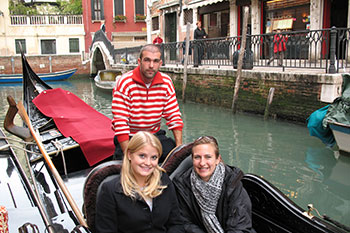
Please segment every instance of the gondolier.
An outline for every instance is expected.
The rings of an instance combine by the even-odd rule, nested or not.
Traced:
[[[182,144],[182,133],[183,123],[177,100],[174,86],[171,78],[167,75],[158,71],[162,63],[161,57],[161,53],[158,46],[151,44],[144,46],[141,50],[138,60],[139,66],[133,70],[123,75],[117,82],[113,91],[112,110],[113,117],[112,126],[115,132],[114,142],[116,146],[114,157],[116,159],[122,159],[123,153],[127,145],[130,138],[138,131],[148,131],[156,135],[161,141],[163,148],[163,155],[160,160],[161,162],[166,154],[174,147]],[[171,138],[165,137],[165,131],[160,129],[162,117],[166,120],[166,124],[173,133],[175,141]]]

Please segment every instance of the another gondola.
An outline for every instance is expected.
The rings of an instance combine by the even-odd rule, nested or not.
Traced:
[[[110,120],[105,116],[95,110],[73,94],[68,91],[58,88],[53,89],[43,81],[34,73],[23,54],[22,55],[23,77],[23,102],[34,129],[39,132],[42,141],[48,154],[52,156],[53,162],[61,174],[70,172],[83,170],[96,164],[101,161],[110,159],[113,153],[114,148],[113,141],[113,132],[110,126]],[[17,112],[16,102],[12,97],[8,97],[9,106],[9,113],[5,120],[4,126],[7,131],[27,141],[30,140],[30,134],[26,128],[18,127],[12,122]],[[34,153],[29,156],[31,161],[39,160],[43,157]],[[39,152],[37,145],[33,145],[26,148],[34,152]],[[38,104],[33,103],[38,100],[43,107],[39,110]],[[92,136],[91,138],[85,131],[88,127]],[[42,109],[46,110],[49,114],[44,114]],[[55,115],[50,116],[49,113],[55,114],[55,110],[57,110]],[[82,124],[86,128],[79,128]],[[96,116],[98,119],[89,119]],[[71,116],[76,113],[78,116]],[[62,112],[57,113],[62,108]],[[82,113],[77,111],[81,109]],[[97,158],[95,158],[95,150]]]
[[[44,81],[58,81],[65,80],[71,77],[77,70],[78,69],[71,69],[62,71],[57,72],[47,73],[38,74],[39,77]],[[0,74],[0,84],[7,83],[19,83],[23,81],[22,74]]]
[[[116,84],[117,79],[120,77],[121,73],[120,71],[116,70],[99,70],[97,74],[94,79],[94,80],[96,87],[102,90],[107,91],[112,91]]]

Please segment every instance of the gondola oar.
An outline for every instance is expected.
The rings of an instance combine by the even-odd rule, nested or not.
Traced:
[[[81,225],[85,227],[88,227],[80,211],[71,195],[69,191],[65,185],[61,177],[53,163],[42,143],[40,138],[35,131],[31,123],[28,115],[26,111],[22,102],[23,101],[19,101],[17,105],[18,111],[19,109],[19,114],[24,122],[26,123],[41,152],[45,160],[63,192],[68,201],[80,224]]]

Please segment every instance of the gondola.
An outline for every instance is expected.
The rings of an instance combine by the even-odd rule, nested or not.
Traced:
[[[332,103],[317,110],[312,113],[308,119],[308,128],[311,136],[315,136],[319,138],[327,147],[332,147],[337,144],[340,153],[350,154],[350,116],[349,112],[350,98],[350,74],[343,74],[342,91],[342,95],[334,99]]]
[[[258,232],[313,232],[317,233],[321,232],[344,233],[348,231],[341,228],[347,228],[338,224],[332,224],[324,219],[312,215],[312,206],[307,210],[302,209],[270,183],[257,175],[251,174],[247,174],[243,177],[242,182],[249,195],[252,202],[253,210],[253,227]],[[118,174],[121,168],[120,161],[110,161],[102,160],[93,166],[78,166],[67,161],[67,166],[74,166],[68,171],[65,182],[68,186],[79,206],[81,206],[89,229],[82,227],[75,220],[75,224],[65,222],[60,225],[66,229],[74,227],[82,228],[83,230],[94,232],[94,220],[96,196],[100,184],[109,177]],[[59,221],[62,215],[66,216],[67,213],[74,220],[74,215],[65,203],[60,190],[51,173],[47,167],[47,163],[37,156],[38,148],[32,145],[27,147],[29,154],[31,171],[36,175],[39,188],[40,200],[45,200],[51,208],[52,213],[48,210],[50,218],[54,216],[55,220]],[[39,94],[50,89],[48,85],[42,81],[28,78],[32,82],[28,84],[24,83],[24,102],[26,106],[28,114],[32,123],[39,132],[44,142],[50,142],[45,144],[45,148],[48,152],[51,147],[48,146],[52,139],[45,138],[45,132],[52,130],[58,131],[55,121],[43,115],[31,101]],[[188,143],[174,149],[167,157],[162,165],[171,178],[181,170],[191,166],[190,159],[192,143]],[[7,116],[5,120],[5,124],[10,132],[30,142],[30,134],[26,128],[18,127],[14,125],[12,120],[17,111],[15,102],[9,98],[10,107]],[[29,73],[29,76],[37,76],[31,70],[24,57],[23,58],[24,73]],[[53,160],[57,166],[62,168],[61,164],[64,160],[60,160],[61,156],[53,156]],[[70,152],[81,147],[77,145],[65,151]],[[82,155],[82,151],[69,154],[71,156]],[[57,139],[68,139],[61,135]],[[26,90],[32,88],[31,92]]]
[[[304,210],[297,205],[273,185],[261,177],[253,174],[245,174],[242,180],[243,185],[247,191],[252,202],[252,218],[254,230],[259,233],[285,233],[289,232],[312,233],[344,233],[349,231],[349,228],[331,220],[330,222],[313,215],[314,214],[312,205],[308,206],[308,210]],[[85,181],[83,190],[84,196],[84,211],[88,225],[93,232],[94,230],[96,196],[99,190],[99,186],[104,180],[109,179],[119,173],[121,168],[121,163],[118,161],[109,161],[96,167],[90,172]],[[163,162],[162,166],[171,178],[192,166],[190,154],[191,154],[192,143],[187,143],[176,148],[168,155],[167,159]]]
[[[0,127],[0,204],[1,208],[0,219],[8,221],[0,227],[0,232],[6,232],[13,233],[18,232],[22,233],[27,232],[71,232],[74,230],[78,230],[83,233],[90,231],[76,224],[77,220],[62,194],[55,181],[43,161],[31,165],[32,170],[29,170],[30,175],[28,175],[28,171],[24,169],[13,147],[17,145],[10,140],[14,138],[7,138]]]
[[[71,77],[77,70],[78,69],[71,69],[67,70],[49,73],[43,73],[37,75],[44,81],[58,81],[65,80]],[[1,74],[0,77],[0,84],[7,83],[19,83],[23,81],[22,74]]]
[[[94,80],[96,87],[102,90],[108,91],[112,91],[115,85],[116,85],[116,81],[121,74],[121,72],[117,70],[99,70],[97,74],[94,79]]]
[[[105,160],[111,159],[114,149],[113,139],[114,133],[110,126],[110,119],[97,111],[88,105],[72,93],[59,88],[52,88],[38,77],[33,71],[28,63],[23,53],[22,55],[23,77],[23,102],[34,129],[40,133],[41,139],[48,154],[52,156],[53,162],[61,174],[68,173],[85,169]],[[30,140],[30,134],[26,128],[17,126],[12,122],[17,112],[16,102],[12,97],[8,97],[9,107],[10,114],[6,117],[4,126],[7,131],[27,141]],[[41,155],[37,156],[35,152],[39,152],[39,148],[35,145],[31,145],[27,149],[34,152],[29,159],[33,162],[42,158]]]

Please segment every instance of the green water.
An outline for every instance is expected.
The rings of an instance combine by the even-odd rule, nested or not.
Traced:
[[[205,105],[179,101],[180,107],[185,125],[183,134],[184,142],[190,142],[202,135],[212,135],[218,139],[221,155],[226,163],[240,167],[246,173],[252,173],[260,175],[276,186],[293,201],[305,210],[308,203],[312,203],[321,214],[325,214],[338,221],[349,226],[350,222],[350,157],[342,155],[336,151],[325,147],[317,138],[309,136],[307,126],[272,120],[264,121],[262,116],[256,116],[241,114],[232,115],[229,109],[214,107]],[[94,85],[93,80],[86,77],[74,76],[67,81],[48,84],[55,88],[59,87],[71,91],[100,112],[111,118],[110,106],[112,97],[110,93],[99,90]],[[7,110],[6,95],[12,95],[17,101],[22,99],[22,84],[5,86],[0,84],[0,116],[1,126]],[[21,124],[20,119],[15,120]]]

